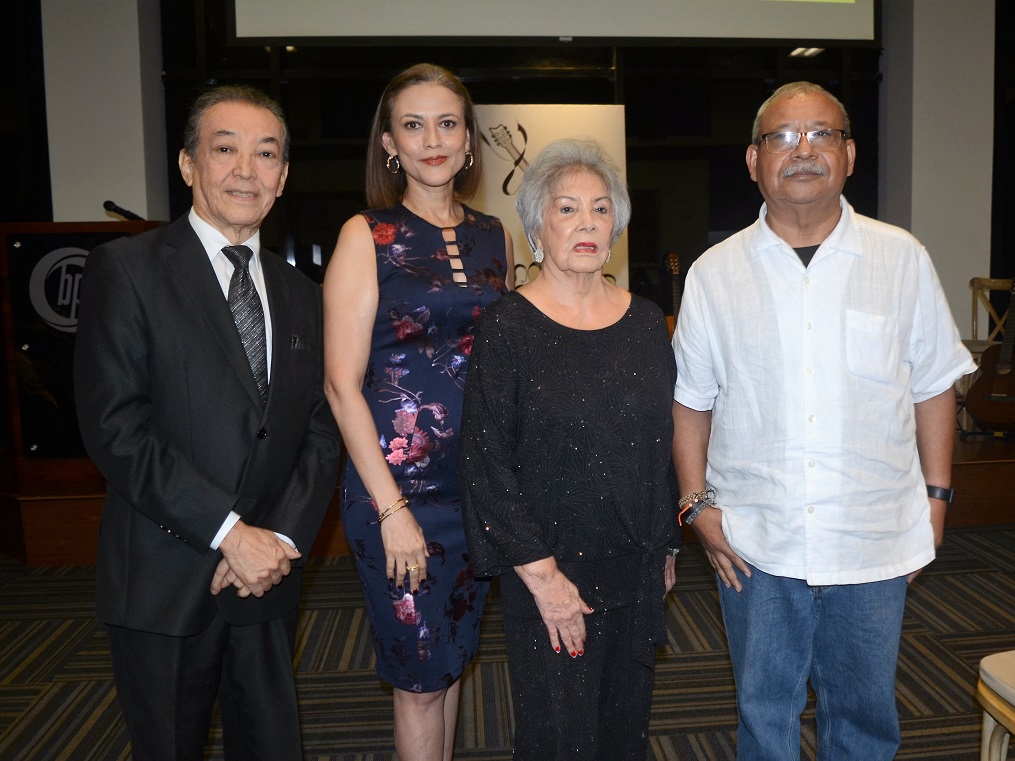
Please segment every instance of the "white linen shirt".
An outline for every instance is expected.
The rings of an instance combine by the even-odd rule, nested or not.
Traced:
[[[716,488],[726,538],[738,555],[767,574],[804,579],[811,585],[862,583],[899,577],[929,564],[935,554],[929,504],[916,447],[914,404],[940,394],[976,366],[961,341],[928,253],[909,232],[857,214],[842,197],[840,221],[805,269],[796,252],[769,229],[763,204],[758,222],[705,252],[688,272],[674,342],[678,373],[674,400],[697,411],[713,411],[707,457],[707,481]]]

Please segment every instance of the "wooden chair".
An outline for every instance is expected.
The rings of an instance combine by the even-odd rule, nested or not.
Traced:
[[[983,709],[980,761],[1006,761],[1010,737],[1015,730],[1015,650],[990,655],[982,659],[980,663],[976,697]]]
[[[1010,305],[1001,315],[996,311],[990,300],[991,291],[1011,292],[1014,279],[973,277],[970,281],[969,285],[972,291],[971,334],[971,339],[964,342],[977,361],[987,347],[1002,340],[1005,332],[1007,317],[1012,311]],[[988,317],[988,331],[985,339],[981,339],[979,333],[979,318],[981,306],[985,310]],[[989,328],[992,323],[994,328]]]

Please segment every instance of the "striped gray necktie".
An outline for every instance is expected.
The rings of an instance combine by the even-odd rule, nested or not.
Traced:
[[[260,395],[262,404],[266,402],[268,386],[264,314],[260,298],[250,275],[248,265],[253,253],[249,246],[225,246],[222,251],[234,265],[234,271],[230,281],[228,293],[228,303]]]

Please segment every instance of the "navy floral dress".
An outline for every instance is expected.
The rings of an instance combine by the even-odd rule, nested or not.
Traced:
[[[347,462],[342,484],[344,530],[355,557],[374,634],[379,677],[405,691],[429,692],[450,686],[461,674],[476,650],[489,582],[475,580],[462,522],[457,467],[463,391],[476,322],[485,306],[506,292],[505,236],[500,220],[465,207],[465,220],[455,228],[438,229],[400,205],[391,209],[363,212],[372,232],[377,256],[379,303],[363,390],[379,433],[379,444],[393,476],[422,530],[428,546],[427,576],[416,595],[387,577],[377,511],[351,460]]]

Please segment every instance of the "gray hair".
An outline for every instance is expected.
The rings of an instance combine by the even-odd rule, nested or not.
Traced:
[[[281,157],[283,164],[288,163],[290,151],[290,135],[287,123],[281,107],[276,101],[257,89],[246,85],[223,85],[203,93],[196,100],[190,110],[184,132],[184,149],[189,156],[195,157],[197,153],[201,127],[205,115],[210,108],[221,103],[230,102],[237,102],[266,109],[276,117],[280,124],[282,133]]]
[[[760,126],[767,109],[777,100],[784,97],[796,97],[814,93],[821,94],[828,98],[840,111],[847,138],[852,136],[849,117],[845,108],[841,101],[824,88],[817,84],[805,81],[799,81],[785,84],[774,91],[771,96],[762,103],[755,118],[752,129],[752,144],[759,145],[761,140]]]
[[[543,149],[527,168],[516,195],[515,205],[523,226],[525,236],[534,251],[536,247],[535,239],[542,231],[544,213],[550,200],[559,189],[565,177],[571,173],[585,171],[600,178],[606,187],[613,211],[613,227],[610,245],[615,243],[629,223],[631,214],[631,204],[628,191],[615,164],[599,143],[590,139],[569,138],[553,141]]]

